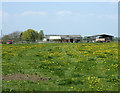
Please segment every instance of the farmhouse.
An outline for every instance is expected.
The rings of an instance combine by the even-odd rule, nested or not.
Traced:
[[[82,36],[80,35],[45,35],[45,37],[43,41],[51,41],[60,42],[65,43],[63,42],[73,43],[77,43],[82,41]]]
[[[99,35],[87,36],[87,42],[112,42],[113,41],[113,37],[115,36],[104,34]]]

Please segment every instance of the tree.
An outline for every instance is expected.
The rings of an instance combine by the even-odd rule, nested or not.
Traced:
[[[87,36],[84,36],[83,40],[86,41],[87,41]]]
[[[21,36],[22,40],[27,41],[33,41],[37,40],[38,36],[38,32],[32,29],[29,29],[27,30],[21,33],[23,34]]]
[[[2,38],[3,42],[7,42],[9,39],[10,41],[10,39],[9,35],[4,35]]]
[[[114,37],[113,39],[114,41],[118,41],[118,37]]]
[[[14,42],[16,42],[20,41],[20,36],[21,32],[19,31],[15,31],[17,32],[14,32],[8,35],[10,39]]]
[[[11,33],[7,35],[4,35],[2,38],[3,42],[7,42],[9,40],[13,40],[11,41],[16,42],[20,41],[20,36],[21,32],[17,31],[12,33]]]
[[[42,40],[44,37],[43,29],[42,31],[41,29],[38,36],[38,40]]]
[[[20,40],[22,40],[22,33],[24,32],[21,32],[20,36]]]

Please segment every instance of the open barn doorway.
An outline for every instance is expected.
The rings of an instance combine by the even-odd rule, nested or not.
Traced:
[[[73,39],[70,39],[70,42],[73,43]]]

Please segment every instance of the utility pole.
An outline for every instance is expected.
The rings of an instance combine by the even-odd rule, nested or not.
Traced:
[[[1,38],[2,36],[2,29],[1,31]]]
[[[2,31],[1,29],[0,40],[2,39]]]
[[[2,38],[2,29],[0,35],[0,41]]]

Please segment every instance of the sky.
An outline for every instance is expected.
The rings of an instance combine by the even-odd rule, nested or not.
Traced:
[[[2,31],[4,35],[7,34],[17,31],[21,31],[22,32],[27,30],[28,29],[33,29],[39,32],[41,30],[43,30],[46,35],[52,34],[63,35],[79,35],[86,36],[90,35],[103,34],[103,33],[108,34],[115,36],[118,36],[118,3],[116,2],[3,2],[2,5],[2,15]]]

